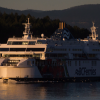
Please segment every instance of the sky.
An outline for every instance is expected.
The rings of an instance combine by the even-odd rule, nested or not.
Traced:
[[[22,10],[30,9],[35,10],[41,10],[45,11],[52,10],[60,10],[67,9],[71,7],[82,5],[87,4],[100,4],[100,0],[0,0],[0,7],[9,8],[9,9]]]

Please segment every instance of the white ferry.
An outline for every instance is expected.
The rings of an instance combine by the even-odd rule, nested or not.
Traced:
[[[65,28],[65,23],[61,22],[60,24],[59,22],[59,28],[55,31],[51,37],[52,38],[44,38],[44,34],[41,34],[41,38],[38,38],[32,37],[32,33],[30,32],[30,28],[29,17],[28,19],[28,23],[23,23],[25,26],[25,31],[23,32],[24,36],[22,36],[22,38],[13,37],[8,39],[7,44],[0,44],[0,79],[4,81],[4,82],[8,82],[8,80],[25,81],[99,81],[100,79],[100,44],[98,38],[97,40],[98,35],[96,33],[96,28],[93,22],[93,27],[91,27],[91,29],[92,35],[90,36],[86,39],[75,39],[67,28]]]

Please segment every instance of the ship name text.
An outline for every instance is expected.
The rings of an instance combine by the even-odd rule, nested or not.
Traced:
[[[96,69],[91,69],[93,68],[89,69],[85,68],[87,67],[81,67],[83,68],[79,67],[81,68],[75,70],[75,74],[78,75],[96,75]]]

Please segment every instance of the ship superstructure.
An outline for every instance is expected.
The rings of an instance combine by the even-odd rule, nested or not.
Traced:
[[[14,37],[8,39],[7,44],[1,44],[0,47],[0,57],[1,55],[0,62],[0,78],[4,80],[4,81],[9,79],[18,80],[26,80],[26,79],[31,81],[42,80],[72,80],[76,80],[83,79],[89,81],[86,79],[90,78],[92,80],[99,79],[100,75],[99,71],[100,59],[100,45],[99,40],[97,40],[98,35],[96,35],[96,28],[93,22],[93,27],[91,27],[92,36],[89,36],[93,38],[91,38],[83,39],[85,40],[79,39],[75,39],[68,29],[66,28],[65,27],[65,23],[59,23],[59,27],[53,34],[50,38],[44,38],[44,34],[40,34],[42,38],[38,38],[32,37],[32,33],[30,32],[30,28],[29,17],[28,19],[28,23],[23,23],[25,26],[25,31],[23,32],[24,36],[21,38]]]

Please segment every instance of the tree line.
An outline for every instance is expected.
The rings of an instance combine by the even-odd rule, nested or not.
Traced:
[[[30,18],[31,28],[31,32],[33,32],[33,36],[38,37],[42,36],[41,35],[42,32],[46,37],[50,37],[55,31],[59,26],[60,19],[59,21],[59,19],[55,19],[53,20],[49,18],[51,17],[47,16],[42,18],[34,18],[36,17],[29,15],[31,14],[25,15],[24,14],[18,15],[17,13],[13,14],[14,13],[8,14],[4,13],[6,12],[2,13],[0,11],[0,43],[6,43],[8,38],[11,37],[15,36],[16,37],[21,37],[23,34],[24,28],[25,27],[21,24],[27,22],[27,18]],[[82,38],[82,39],[87,37],[90,33],[90,31],[86,29],[82,28],[80,28],[76,26],[73,27],[67,24],[66,23],[66,28],[70,29],[69,30],[75,38]]]

